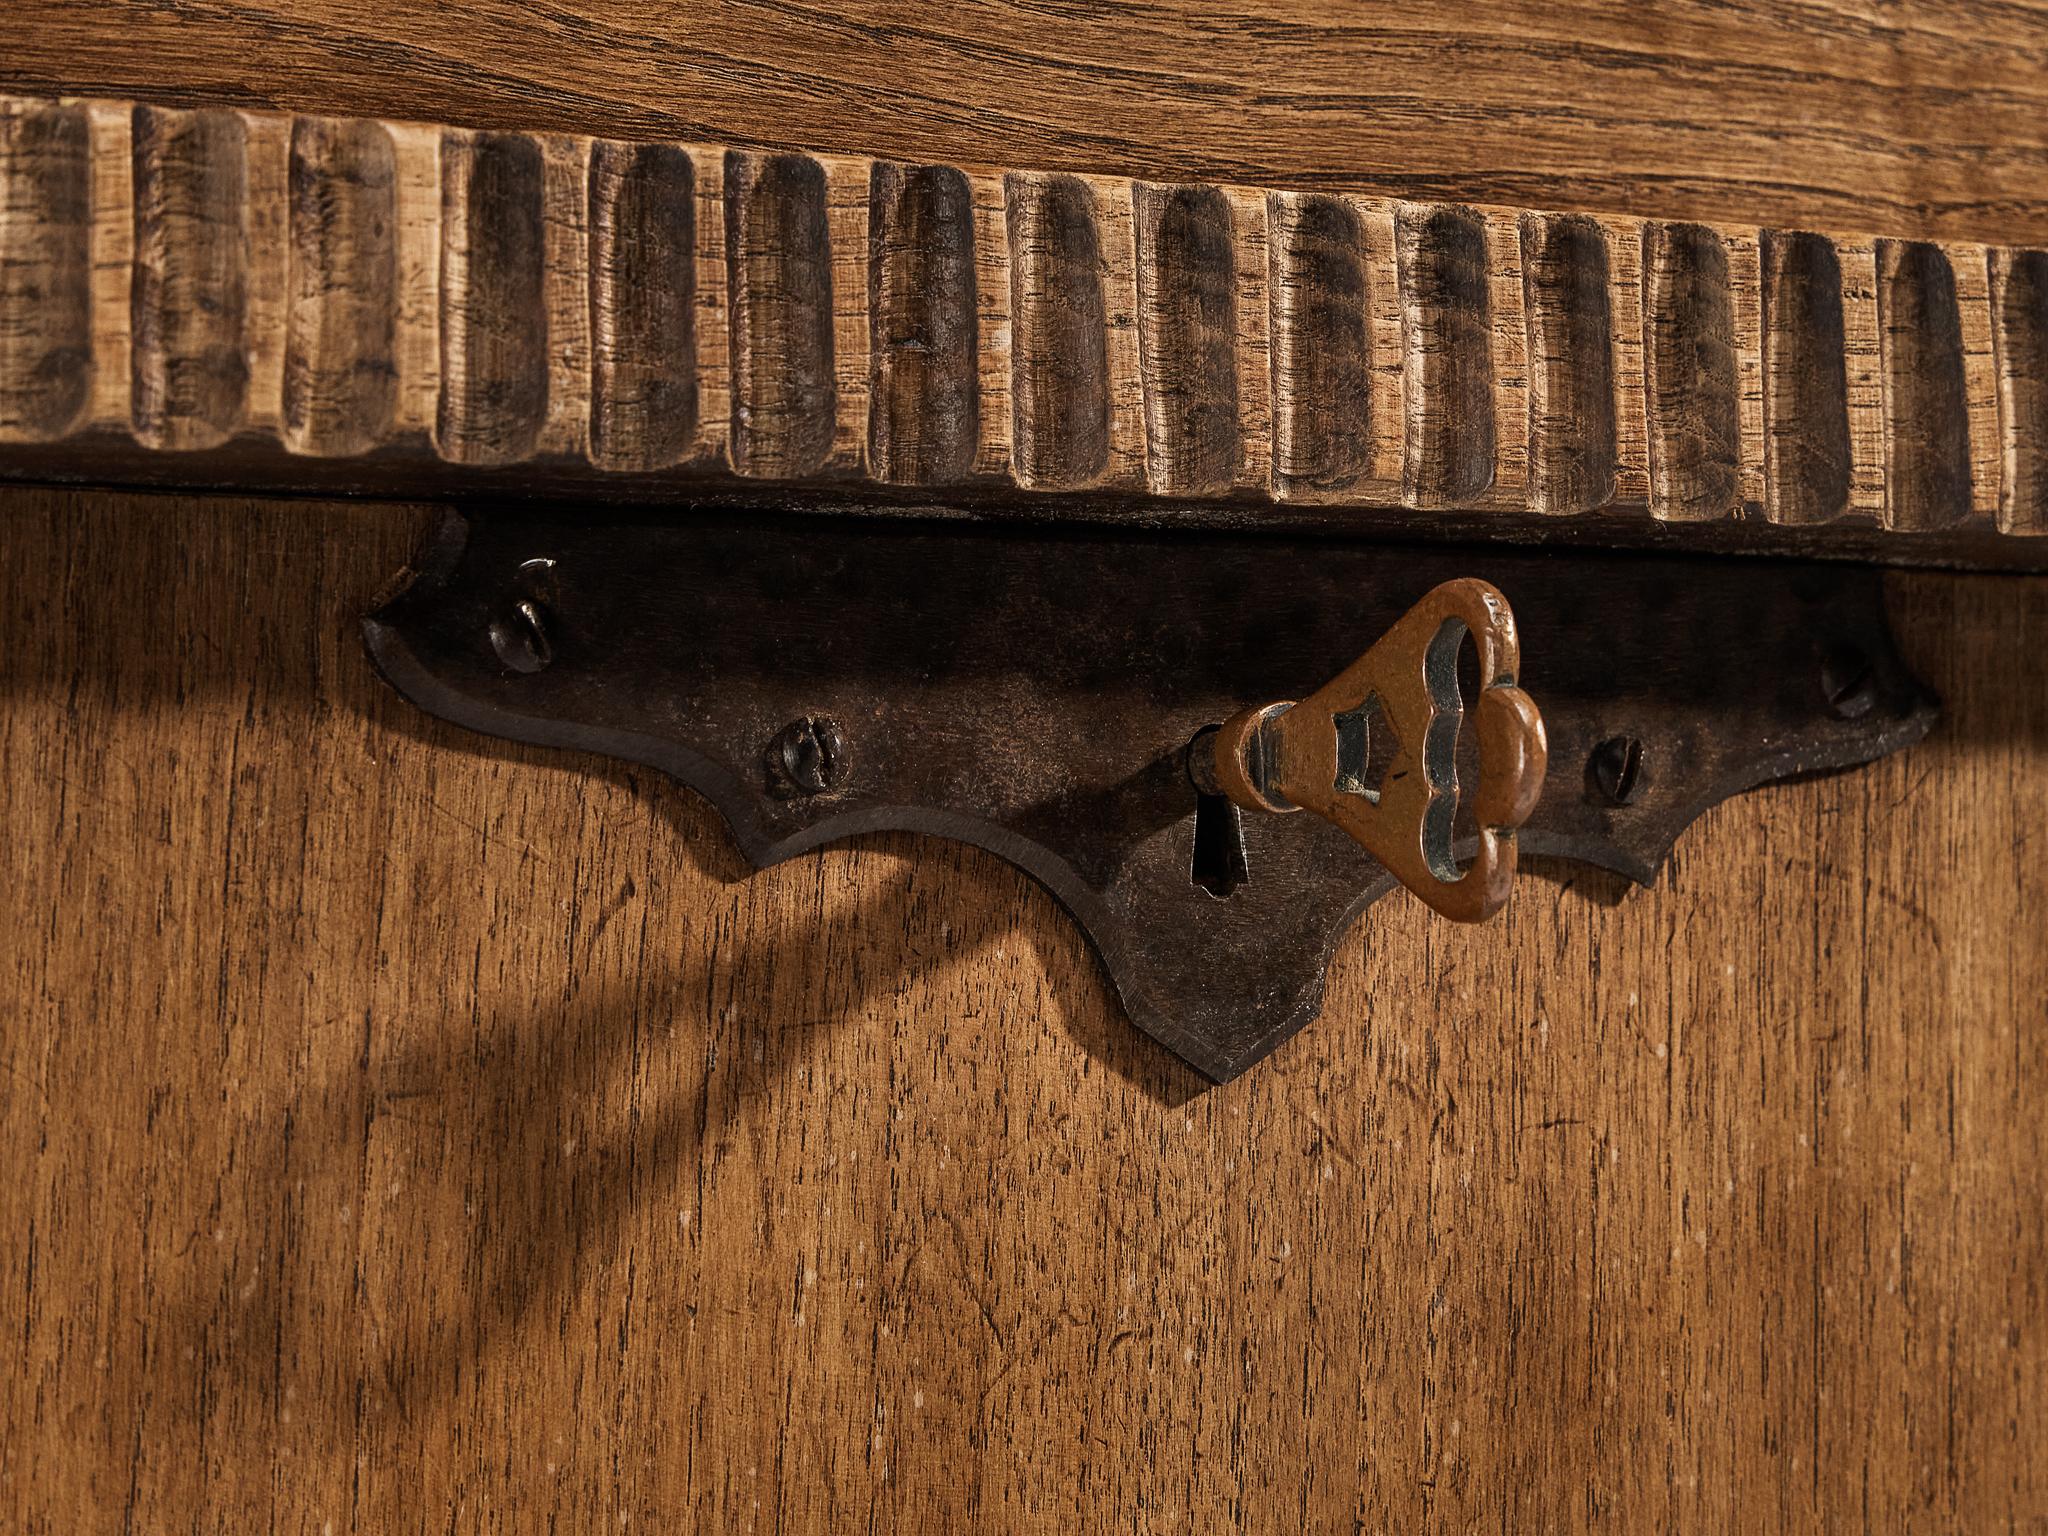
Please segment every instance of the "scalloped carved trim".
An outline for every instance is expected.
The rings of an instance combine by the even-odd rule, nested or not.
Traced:
[[[0,98],[0,446],[92,441],[103,477],[177,481],[179,453],[254,444],[292,461],[374,461],[386,470],[538,466],[597,495],[744,485],[907,487],[960,499],[1077,491],[1156,501],[1481,515],[1532,530],[1561,521],[1738,525],[2017,537],[2048,532],[2048,257],[2031,251],[1092,177],[241,112]]]

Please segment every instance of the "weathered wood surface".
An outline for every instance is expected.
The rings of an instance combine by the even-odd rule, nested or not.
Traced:
[[[1465,931],[1396,896],[1339,953],[1324,1017],[1247,1078],[1210,1092],[1119,1018],[1083,939],[1051,899],[994,857],[937,841],[886,837],[749,877],[710,810],[646,772],[487,742],[419,716],[375,681],[354,625],[423,522],[401,511],[13,492],[0,497],[6,949],[0,976],[0,1327],[10,1364],[0,1388],[0,1524],[13,1531],[590,1529],[1135,1531],[1585,1527],[2025,1530],[2048,1511],[2048,1201],[2048,951],[2035,941],[2048,908],[2048,698],[2010,660],[2048,644],[2048,584],[2015,578],[1897,577],[1903,637],[1951,706],[1936,739],[1866,771],[1752,794],[1710,813],[1651,892],[1526,877],[1504,920]]]
[[[1548,519],[1593,514],[1622,537],[1647,525],[1702,524],[1718,535],[1885,531],[1899,553],[1951,557],[2048,531],[2041,365],[2048,329],[2024,249],[1295,192],[303,116],[0,98],[0,474],[407,491],[470,485],[450,468],[539,470],[557,488],[640,497],[827,484],[979,502],[1028,491],[1370,513],[1534,536]]]
[[[646,1530],[1725,1529],[2026,1530],[2048,1516],[2043,957],[2044,698],[2014,662],[2048,641],[2042,586],[1915,576],[1900,586],[1902,629],[1951,711],[1928,745],[1864,773],[1745,796],[1689,833],[1664,884],[1609,909],[1601,887],[1525,884],[1505,927],[1468,933],[1385,903],[1338,964],[1327,1016],[1258,1075],[1170,1108],[1183,1083],[1116,1017],[1081,939],[1050,900],[993,857],[905,839],[831,852],[744,882],[709,811],[652,779],[446,732],[385,697],[363,668],[353,626],[417,526],[390,513],[11,492],[0,496],[0,782],[7,797],[0,1030],[0,1527],[37,1533],[106,1530]],[[972,165],[1524,207],[2048,249],[2048,41],[2024,8],[1835,0],[1776,6],[1535,0],[1336,15],[1324,4],[1087,6],[342,0],[14,0],[0,70],[5,89]],[[1721,337],[1712,248],[1668,250],[1660,279],[1693,335]],[[623,356],[673,401],[674,293],[648,293]],[[1348,474],[1363,450],[1337,407],[1301,420],[1292,473]],[[1713,463],[1761,428],[1750,382],[1670,451]],[[1320,396],[1389,386],[1360,356],[1275,350]],[[315,437],[380,386],[339,360],[299,396]],[[2032,254],[1992,266],[1999,314],[2048,303],[2048,262]],[[618,174],[610,195],[673,207],[674,164]],[[2031,441],[2004,435],[2009,483],[2048,473]],[[99,321],[126,315],[128,271],[94,278]],[[729,421],[729,379],[699,376],[698,420]],[[430,430],[438,401],[394,391],[392,416]],[[979,402],[1007,418],[1006,373],[981,370]],[[347,259],[366,294],[384,257],[373,240]],[[1366,301],[1340,274],[1319,289],[1334,310]]]
[[[131,0],[14,0],[4,77],[21,94],[127,96],[254,109],[468,123],[481,128],[695,141],[1127,176],[1338,190],[1375,183],[1424,200],[1562,206],[1657,218],[1893,231],[1904,236],[2048,245],[2040,166],[2048,143],[2048,77],[2038,25],[2027,7],[1825,0],[1762,6],[1731,0],[1670,0],[1654,8],[1568,0],[1503,0],[1480,11],[1444,0],[1349,11],[1320,0],[1155,0],[1141,8],[1067,0],[963,0],[938,12],[921,0],[686,0],[658,6],[563,0],[538,9],[520,0],[263,0],[163,5]]]

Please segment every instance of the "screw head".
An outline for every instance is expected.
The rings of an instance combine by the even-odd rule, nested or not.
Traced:
[[[1590,755],[1588,766],[1589,779],[1597,793],[1611,805],[1620,806],[1630,804],[1640,794],[1643,747],[1641,740],[1631,735],[1616,735],[1597,744]]]
[[[537,673],[547,667],[553,659],[553,650],[545,613],[533,598],[520,598],[509,602],[491,619],[488,631],[491,646],[501,663],[509,670],[523,674]]]
[[[769,743],[765,756],[771,783],[786,794],[816,795],[831,790],[845,766],[843,745],[838,723],[826,717],[806,716],[784,726]]]

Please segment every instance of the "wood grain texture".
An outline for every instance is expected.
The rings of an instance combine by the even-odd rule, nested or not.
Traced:
[[[0,1218],[0,1525],[10,1530],[648,1530],[2031,1529],[2048,1514],[2043,1209],[2042,694],[2014,663],[2048,635],[2040,586],[1917,576],[1898,585],[1905,634],[1951,711],[1934,741],[1868,772],[1746,796],[1695,827],[1654,892],[1524,883],[1504,929],[1462,933],[1389,902],[1344,951],[1325,1018],[1259,1075],[1190,1101],[1115,1017],[1079,937],[1050,900],[997,860],[940,843],[879,839],[744,880],[710,813],[654,779],[452,733],[399,707],[363,672],[353,622],[411,546],[415,521],[368,509],[0,494],[0,757],[6,767]],[[1302,457],[1285,506],[1401,481],[1403,352],[1391,209],[1399,201],[1601,213],[1617,317],[1627,314],[1627,227],[1648,219],[1641,305],[1655,314],[1658,227],[1712,229],[1728,268],[1680,301],[1697,363],[1645,326],[1645,374],[1694,405],[1645,450],[1667,489],[1652,521],[1766,502],[1759,224],[1940,242],[1970,316],[1968,242],[1990,245],[1991,349],[1968,337],[1976,518],[2048,529],[2048,37],[2027,7],[1935,3],[1529,0],[1337,14],[1324,0],[1152,5],[617,0],[12,0],[0,84],[12,92],[393,121],[400,227],[439,223],[440,135],[402,121],[684,146],[695,169],[696,464],[730,462],[723,144],[965,167],[974,197],[981,477],[1027,463],[1005,341],[1045,293],[1013,279],[1004,167],[1336,197],[1359,218],[1369,413],[1327,458]],[[134,200],[128,109],[90,101],[88,441],[129,437]],[[431,445],[439,395],[439,245],[399,241],[397,441]],[[1137,336],[1110,205],[1098,258],[1101,442],[1129,460]],[[1520,272],[1493,289],[1497,357],[1526,344]],[[0,203],[0,285],[26,270],[13,179]],[[1874,266],[1859,405],[1884,414]],[[1268,254],[1274,364],[1287,356],[1279,213]],[[561,198],[560,271],[591,233]],[[0,340],[0,403],[22,376]]]
[[[1769,450],[1765,473],[1771,518],[1784,524],[1827,523],[1850,513],[1853,468],[1842,266],[1832,242],[1811,233],[1767,231],[1762,240],[1766,420]]]
[[[1764,7],[1727,0],[1676,0],[1650,9],[1579,0],[1505,0],[1480,12],[1450,0],[1349,12],[1319,0],[1157,0],[1145,7],[968,0],[939,12],[914,0],[686,0],[660,5],[562,0],[541,10],[516,0],[258,0],[169,6],[148,0],[14,0],[4,78],[24,94],[166,95],[186,104],[373,116],[658,141],[740,140],[757,146],[1127,176],[1342,191],[1372,184],[1418,200],[1582,209],[1652,218],[1880,230],[1915,237],[2048,245],[2040,168],[2048,151],[2048,52],[2028,7],[1834,0]]]
[[[135,248],[130,316],[133,433],[146,448],[178,450],[212,447],[230,438],[243,423],[248,401],[251,342],[246,330],[248,290],[247,128],[240,115],[225,111],[187,111],[138,106],[131,113]]]
[[[89,121],[84,107],[20,104],[0,110],[0,438],[40,441],[64,437],[75,427],[87,403],[92,365],[90,154]]]
[[[1329,195],[1275,194],[1271,210],[1272,367],[1275,390],[1296,403],[1274,421],[1274,474],[1286,494],[1344,491],[1373,470],[1372,293],[1363,219],[1346,200]]]
[[[1521,222],[1525,305],[1530,331],[1531,508],[1543,513],[1568,514],[1599,508],[1614,499],[1617,444],[1609,264],[1606,234],[1591,217],[1525,215]]]
[[[877,163],[871,178],[869,309],[873,322],[873,380],[868,449],[875,476],[890,483],[955,484],[972,473],[979,433],[980,404],[974,227],[971,186],[962,171],[946,166],[902,167]]]
[[[1999,376],[2008,383],[2000,396],[2001,516],[2011,527],[2048,528],[2048,441],[2034,438],[2034,424],[2048,422],[2048,252],[1999,253],[1991,265],[1991,286],[1994,297],[1993,337],[1997,348]]]
[[[1878,292],[1886,404],[1888,518],[1893,527],[1938,529],[1967,516],[1971,505],[1971,472],[1964,342],[1955,273],[1946,255],[1930,242],[1878,242]]]
[[[1700,225],[1653,225],[1645,240],[1646,374],[1655,401],[1648,414],[1652,501],[1664,518],[1679,521],[1723,517],[1740,504],[1742,476],[1741,384],[1728,247],[1715,232]]]
[[[679,146],[599,144],[592,148],[589,173],[592,374],[590,434],[592,461],[609,469],[650,470],[678,462],[688,453],[698,428],[695,328],[695,166],[688,152]]]
[[[797,155],[761,156],[734,152],[726,157],[725,187],[733,372],[732,464],[743,474],[769,478],[799,478],[821,470],[831,449],[837,406],[825,169],[815,160]]]
[[[135,107],[129,144],[83,125],[107,107],[11,99],[5,118],[22,144],[70,123],[62,155],[31,148],[0,158],[12,239],[33,252],[1,318],[0,392],[21,402],[0,423],[0,473],[382,491],[464,486],[459,469],[530,468],[555,491],[635,497],[889,487],[997,511],[1043,490],[1108,492],[1243,520],[1302,506],[1344,524],[1538,536],[1561,520],[1624,543],[1709,524],[1725,544],[1780,524],[1816,548],[2026,561],[2011,536],[2031,534],[2039,359],[2026,331],[2025,250],[1125,179],[255,113]],[[130,232],[135,263],[129,334],[97,326],[88,278],[102,217]],[[122,420],[83,409],[80,380],[130,359],[135,383]],[[433,345],[400,345],[419,273],[433,273]],[[95,197],[116,155],[133,163],[131,208]],[[1739,430],[1751,357],[1761,432]],[[399,401],[432,398],[433,431],[421,434]],[[71,358],[62,388],[42,380],[50,357]]]
[[[1099,481],[1109,464],[1109,358],[1107,308],[1103,288],[1103,259],[1093,193],[1085,182],[1073,176],[1043,178],[1006,175],[1005,211],[1012,283],[1016,477],[1024,488],[1071,489]]]
[[[1401,208],[1396,219],[1404,340],[1405,441],[1403,490],[1406,501],[1421,507],[1449,507],[1482,499],[1496,482],[1495,379],[1492,367],[1491,318],[1485,225],[1471,208]]]
[[[281,438],[291,452],[338,457],[367,452],[392,436],[399,382],[396,352],[398,269],[396,152],[391,135],[379,123],[301,118],[292,123],[289,181],[290,280],[281,386]]]
[[[1950,705],[1936,738],[1868,770],[1741,797],[1691,829],[1656,888],[1621,899],[1603,880],[1526,878],[1503,923],[1459,930],[1393,898],[1342,949],[1324,1016],[1257,1073],[1209,1093],[1119,1020],[1083,941],[1052,900],[995,858],[938,841],[879,838],[748,877],[709,809],[648,773],[480,740],[415,714],[371,676],[354,627],[427,518],[399,510],[14,491],[0,497],[6,952],[0,963],[0,1322],[13,1364],[0,1385],[0,1525],[20,1532],[179,1529],[1191,1530],[1514,1528],[2024,1530],[2048,1513],[2048,1204],[2048,1019],[2048,866],[2034,855],[2048,812],[2048,698],[2011,660],[2048,644],[2048,583],[2010,578],[1895,577],[1904,640]]]
[[[1242,456],[1241,423],[1237,383],[1236,267],[1230,202],[1217,187],[1136,185],[1131,190],[1137,236],[1140,348],[1146,407],[1146,438],[1152,488],[1163,494],[1203,496],[1224,493],[1236,479]]]
[[[545,174],[542,147],[530,137],[508,134],[447,132],[441,139],[440,302],[441,338],[436,447],[455,462],[488,465],[516,462],[531,456],[540,440],[550,395],[548,310],[545,303]]]

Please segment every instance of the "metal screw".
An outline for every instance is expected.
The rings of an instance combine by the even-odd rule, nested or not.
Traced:
[[[1598,793],[1613,806],[1630,804],[1640,792],[1643,748],[1640,739],[1627,735],[1619,735],[1601,741],[1592,751],[1589,761],[1589,776]]]
[[[1821,681],[1828,706],[1841,719],[1856,719],[1867,713],[1874,703],[1873,668],[1866,654],[1853,644],[1844,643],[1830,648],[1822,658]]]
[[[770,780],[785,793],[816,795],[831,789],[843,769],[844,753],[839,726],[830,718],[807,716],[785,725],[770,742],[765,754]]]
[[[505,667],[521,674],[534,674],[546,668],[554,657],[544,612],[532,598],[521,598],[507,604],[489,624],[489,637],[494,652]]]

